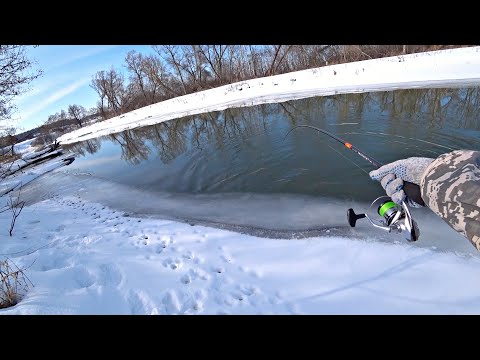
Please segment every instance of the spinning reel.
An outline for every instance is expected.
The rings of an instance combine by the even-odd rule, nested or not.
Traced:
[[[348,221],[351,227],[355,227],[356,221],[362,218],[367,218],[373,227],[390,232],[397,232],[403,234],[407,241],[413,242],[418,240],[420,233],[419,229],[416,223],[413,219],[406,203],[403,200],[401,206],[393,202],[389,196],[381,196],[373,201],[368,210],[376,207],[376,215],[380,216],[380,218],[375,220],[367,214],[356,214],[352,208],[348,209],[347,214]]]

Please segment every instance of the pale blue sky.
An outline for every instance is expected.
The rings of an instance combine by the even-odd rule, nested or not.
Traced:
[[[98,97],[95,91],[89,86],[93,75],[99,70],[108,70],[113,66],[117,69],[124,71],[124,59],[129,50],[135,50],[143,54],[154,53],[150,45],[41,45],[36,48],[28,47],[29,57],[37,61],[36,67],[43,70],[44,75],[30,84],[31,90],[15,99],[17,110],[13,117],[15,121],[14,125],[20,127],[19,132],[31,129],[44,123],[50,115],[67,109],[69,104],[79,104],[88,109],[96,105]]]

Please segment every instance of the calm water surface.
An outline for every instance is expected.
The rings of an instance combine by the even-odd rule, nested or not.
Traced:
[[[95,176],[154,192],[191,193],[278,193],[298,194],[364,201],[372,200],[382,192],[380,185],[369,178],[367,173],[375,168],[356,154],[325,135],[310,129],[301,128],[294,131],[285,139],[286,132],[296,125],[307,124],[322,128],[350,142],[375,159],[384,163],[411,156],[435,157],[445,152],[463,148],[480,150],[479,88],[454,89],[403,90],[399,91],[318,97],[282,103],[234,109],[188,117],[120,133],[76,144],[70,147],[79,155],[68,171],[85,171]]]
[[[379,183],[371,180],[368,175],[373,166],[331,138],[310,129],[299,128],[285,138],[286,133],[296,125],[307,124],[322,128],[350,142],[382,164],[410,156],[435,157],[443,153],[462,148],[480,150],[480,88],[410,90],[318,97],[281,103],[228,110],[187,117],[66,146],[77,154],[77,159],[70,165],[33,181],[23,196],[32,203],[56,194],[80,196],[89,201],[100,202],[132,214],[169,218],[275,238],[298,238],[322,235],[338,235],[370,241],[404,241],[401,235],[394,235],[372,228],[368,223],[359,221],[356,228],[349,228],[346,218],[346,209],[353,206],[357,212],[364,212],[372,200],[385,193]],[[428,209],[411,210],[421,229],[421,240],[410,245],[478,255],[472,245]]]

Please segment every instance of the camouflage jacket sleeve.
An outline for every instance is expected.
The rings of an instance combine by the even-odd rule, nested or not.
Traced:
[[[420,185],[423,200],[428,207],[447,222],[451,227],[468,238],[475,247],[480,251],[480,151],[461,150],[457,150],[452,152],[441,155],[430,164],[425,171],[422,177]]]

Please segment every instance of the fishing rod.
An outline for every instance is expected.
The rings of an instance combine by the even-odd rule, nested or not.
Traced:
[[[362,218],[367,218],[374,227],[390,232],[394,231],[403,233],[407,241],[414,241],[418,240],[419,234],[419,229],[412,217],[407,204],[403,200],[401,205],[395,204],[389,196],[380,196],[372,202],[369,208],[375,205],[377,206],[377,214],[383,218],[379,223],[375,222],[368,214],[356,214],[352,208],[348,209],[347,214],[347,219],[351,227],[355,227],[356,221]],[[360,156],[373,165],[378,169],[382,164],[363,152],[352,144],[323,129],[309,125],[297,125],[287,132],[283,140],[294,130],[301,127],[313,129],[330,137],[337,141]],[[421,197],[420,188],[418,185],[404,180],[403,190],[410,199],[423,206],[424,203]]]

